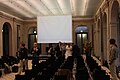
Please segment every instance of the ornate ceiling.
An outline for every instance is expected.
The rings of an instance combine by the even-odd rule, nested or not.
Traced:
[[[0,0],[0,11],[3,12],[7,13],[8,14],[13,15],[17,17],[25,20],[30,19],[36,19],[37,16],[41,16],[58,15],[72,15],[73,17],[88,18],[92,18],[93,16],[96,12],[102,1],[103,0]]]

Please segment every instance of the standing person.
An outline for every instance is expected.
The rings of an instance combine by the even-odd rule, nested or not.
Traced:
[[[37,47],[37,42],[34,42],[33,49],[32,47],[31,53],[33,56],[32,65],[33,67],[37,65],[39,62],[40,49]]]
[[[83,50],[84,50],[84,54],[86,54],[86,56],[90,56],[91,55],[91,51],[92,47],[91,46],[91,42],[85,42]]]
[[[111,75],[113,76],[113,80],[120,80],[117,78],[116,69],[115,62],[117,57],[117,53],[118,55],[117,50],[117,45],[115,44],[116,40],[115,39],[111,39],[109,40],[110,46],[110,50],[109,59],[110,67]]]
[[[28,70],[28,49],[26,48],[24,42],[23,44],[22,42],[21,47],[19,51],[20,66],[19,71],[18,73],[21,74],[21,72],[26,70],[27,68]]]
[[[72,49],[73,53],[73,57],[76,58],[80,56],[80,49],[78,45],[74,45]]]
[[[62,49],[61,44],[62,44],[59,40],[59,42],[56,47],[55,49],[56,53],[56,57],[61,57],[62,55]]]
[[[66,46],[65,59],[66,59],[70,56],[72,56],[72,46],[69,42]]]
[[[52,56],[54,56],[54,46],[53,48],[52,43],[49,47],[48,53]]]
[[[63,42],[61,46],[62,50],[62,56],[66,55],[65,54],[66,48],[66,44],[64,43]]]

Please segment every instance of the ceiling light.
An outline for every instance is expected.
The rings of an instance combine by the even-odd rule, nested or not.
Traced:
[[[34,31],[33,34],[34,32],[34,34],[38,32]]]
[[[82,32],[83,32],[83,30],[79,31]]]

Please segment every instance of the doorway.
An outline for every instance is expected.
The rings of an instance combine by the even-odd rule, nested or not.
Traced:
[[[80,50],[80,54],[81,53],[85,52],[83,50],[84,44],[88,39],[88,33],[82,32],[83,33],[78,33],[76,34],[77,40],[76,38],[77,42],[76,40],[78,47],[79,45]]]
[[[87,40],[88,42],[88,28],[85,26],[79,26],[81,27],[77,27],[75,31],[76,33],[76,44],[79,46],[80,50],[80,54],[83,54],[84,53],[83,46],[84,48],[84,44]]]

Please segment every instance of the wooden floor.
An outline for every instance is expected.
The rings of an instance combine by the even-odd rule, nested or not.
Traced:
[[[6,74],[1,77],[0,80],[14,80],[16,73],[8,73],[10,74]]]

